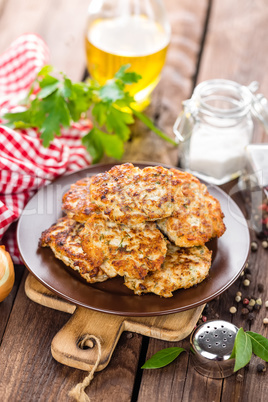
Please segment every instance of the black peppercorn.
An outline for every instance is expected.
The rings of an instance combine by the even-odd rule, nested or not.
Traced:
[[[264,364],[260,363],[257,365],[257,371],[260,372],[265,372],[266,370],[266,366]]]
[[[244,308],[241,310],[241,314],[243,315],[247,315],[249,312],[248,308]]]
[[[255,317],[254,313],[250,312],[247,319],[248,319],[248,321],[252,322],[253,321]]]
[[[258,285],[258,290],[261,294],[264,290],[264,285],[260,283]]]

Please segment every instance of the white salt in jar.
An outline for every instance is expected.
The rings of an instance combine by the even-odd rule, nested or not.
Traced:
[[[255,82],[247,87],[232,81],[220,79],[216,79],[203,82],[196,87],[191,98],[183,102],[184,107],[183,112],[178,118],[174,126],[174,131],[179,143],[180,166],[184,169],[212,184],[220,185],[237,177],[241,174],[244,164],[245,147],[252,141],[254,127],[252,115],[261,119],[263,109],[262,101],[266,98],[253,95],[259,85]]]

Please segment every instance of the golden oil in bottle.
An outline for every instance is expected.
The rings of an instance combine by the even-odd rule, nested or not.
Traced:
[[[169,32],[166,32],[162,26],[142,15],[130,15],[128,16],[119,17],[108,19],[96,19],[88,28],[86,39],[86,48],[87,64],[90,75],[102,85],[108,80],[112,78],[122,65],[130,64],[131,66],[128,71],[134,71],[142,76],[138,83],[132,84],[127,88],[130,93],[135,99],[138,104],[146,100],[159,81],[160,73],[164,64],[167,50],[170,38]]]

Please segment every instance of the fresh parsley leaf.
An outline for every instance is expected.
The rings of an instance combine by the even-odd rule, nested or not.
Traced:
[[[243,329],[244,328],[240,328],[236,336],[234,344],[234,348],[231,357],[235,357],[235,361],[234,372],[238,371],[240,369],[248,364],[251,358],[252,354],[252,347],[251,340],[250,336],[245,333]]]
[[[126,72],[126,70],[132,65],[128,64],[123,66],[122,66],[115,75],[115,78],[121,80],[124,84],[128,84],[137,83],[142,77],[142,76],[134,72]]]
[[[109,104],[103,102],[99,102],[94,105],[92,110],[92,114],[95,118],[99,125],[102,126],[106,123],[107,117],[107,113],[110,106],[109,105]]]
[[[82,142],[93,157],[93,163],[96,163],[102,156],[104,152],[108,155],[116,159],[121,159],[124,151],[123,141],[115,135],[108,134],[102,131],[96,127],[93,127],[87,135],[83,137]]]
[[[146,369],[155,369],[163,367],[169,364],[173,361],[185,350],[184,348],[176,347],[169,347],[171,348],[166,348],[159,351],[155,354],[148,360],[147,360],[141,368]]]
[[[265,361],[268,362],[268,339],[261,335],[257,333],[249,331],[246,332],[246,333],[251,340],[252,348],[253,353]]]
[[[82,144],[84,145],[91,156],[94,163],[98,162],[102,157],[104,153],[104,148],[101,140],[98,135],[98,131],[99,131],[97,128],[93,127],[89,132],[89,133],[85,135],[82,139]]]
[[[24,128],[33,127],[38,129],[44,146],[47,147],[54,138],[61,135],[61,128],[70,126],[73,121],[77,121],[91,109],[94,127],[82,140],[88,151],[92,156],[94,162],[99,161],[104,153],[117,159],[122,157],[124,150],[124,142],[128,140],[130,133],[129,125],[134,122],[133,115],[137,117],[159,136],[177,146],[177,144],[158,129],[154,125],[145,115],[132,109],[134,99],[126,89],[126,85],[135,83],[142,77],[134,72],[127,71],[130,65],[126,65],[120,68],[113,79],[102,86],[93,80],[75,83],[63,74],[59,74],[59,78],[53,77],[53,66],[46,66],[41,69],[26,98],[23,105],[28,109],[19,113],[9,113],[4,116],[9,127]],[[35,92],[36,96],[32,99]]]
[[[128,126],[129,124],[133,124],[134,122],[133,116],[129,113],[128,112],[124,112],[112,106],[108,109],[107,113],[106,122],[107,130],[110,132],[116,132],[119,137],[120,137],[122,141],[126,142],[129,138],[130,132],[130,130]]]
[[[105,85],[100,88],[99,93],[99,98],[104,102],[113,103],[120,99],[124,99],[124,91],[119,83],[115,81],[111,80]]]

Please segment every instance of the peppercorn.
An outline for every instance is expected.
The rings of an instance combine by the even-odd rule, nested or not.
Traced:
[[[242,297],[242,294],[239,290],[236,294],[236,296],[238,296]]]
[[[250,304],[249,303],[249,299],[248,298],[244,298],[243,300],[243,304],[246,305]]]
[[[249,306],[254,307],[254,306],[256,303],[256,302],[252,297],[249,302]]]
[[[265,301],[265,307],[268,308],[268,301]]]
[[[251,244],[251,251],[253,251],[254,252],[258,250],[258,245],[256,241],[252,241]]]
[[[261,307],[262,306],[256,303],[254,306],[254,310],[258,310],[256,311],[260,310]]]
[[[249,280],[250,282],[252,278],[252,275],[250,274],[246,274],[245,277],[245,279]]]
[[[253,308],[255,307],[248,305],[247,307],[249,311],[253,311]]]
[[[238,294],[235,298],[235,299],[236,302],[240,302],[241,300],[241,296],[238,296]]]
[[[262,305],[262,300],[263,299],[259,298],[257,299],[256,300],[256,304],[261,305]]]
[[[250,285],[250,280],[249,279],[245,279],[243,282],[243,284],[246,288],[247,287]]]
[[[202,321],[205,322],[207,321],[207,317],[203,315],[202,316]]]
[[[237,311],[236,307],[235,306],[231,306],[233,307],[230,307],[229,311],[231,314],[235,314]]]
[[[250,314],[249,313],[249,312],[248,308],[244,308],[241,310],[241,314],[244,315]]]
[[[263,363],[259,363],[257,366],[257,372],[265,372],[266,371],[266,367]]]
[[[267,325],[268,323],[268,319],[266,316],[263,320],[263,324]]]
[[[242,271],[240,275],[242,278],[244,275],[244,271]]]
[[[265,250],[266,249],[268,248],[268,241],[267,240],[263,240],[265,241],[262,241],[262,246]]]
[[[247,274],[251,274],[252,273],[250,269],[247,267],[249,266],[247,266],[244,271],[246,275]]]
[[[248,321],[252,322],[253,321],[255,317],[254,313],[250,312],[248,316]]]
[[[258,290],[261,294],[262,293],[264,289],[264,285],[260,283],[258,285]]]

